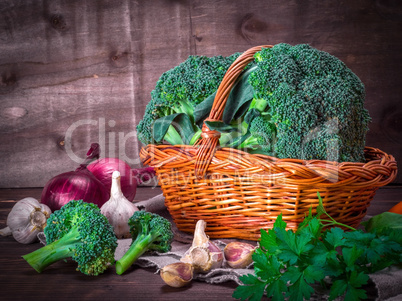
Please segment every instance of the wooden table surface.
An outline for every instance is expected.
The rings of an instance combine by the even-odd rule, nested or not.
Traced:
[[[121,276],[116,274],[114,268],[110,268],[103,274],[95,277],[87,276],[76,271],[74,262],[59,262],[50,266],[40,274],[32,268],[20,257],[41,247],[40,242],[27,245],[18,243],[11,237],[0,237],[0,300],[138,300],[231,300],[233,292],[237,285],[233,282],[221,284],[208,284],[194,280],[188,287],[177,289],[166,286],[154,269],[145,269],[134,266],[129,272]],[[16,201],[28,196],[40,199],[41,189],[0,189],[0,228],[5,227],[7,215]],[[402,199],[402,186],[389,186],[380,189],[371,203],[368,214],[373,215],[386,211]],[[144,200],[161,193],[160,188],[150,188],[140,187],[137,193],[136,200]]]

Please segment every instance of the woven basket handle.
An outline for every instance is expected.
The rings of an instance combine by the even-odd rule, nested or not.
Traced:
[[[262,48],[271,48],[271,45],[264,45],[262,46],[257,46],[249,49],[242,54],[234,61],[225,74],[219,87],[216,94],[209,116],[206,120],[209,121],[222,121],[223,112],[231,90],[238,78],[244,70],[247,65],[254,60],[254,54],[262,50]],[[198,178],[203,178],[214,155],[219,141],[220,136],[220,132],[210,130],[204,121],[202,129],[201,140],[197,145],[199,145],[199,147],[195,164],[195,173]]]

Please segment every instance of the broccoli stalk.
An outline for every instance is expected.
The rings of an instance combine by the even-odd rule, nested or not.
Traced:
[[[78,263],[77,270],[87,275],[98,275],[104,272],[114,260],[114,253],[117,246],[117,239],[110,224],[105,216],[101,213],[99,208],[94,203],[86,203],[81,200],[77,201],[73,200],[66,204],[61,209],[54,212],[47,221],[47,225],[44,230],[46,238],[47,245],[22,257],[39,273],[51,264],[64,259],[71,258]]]
[[[56,241],[26,255],[22,256],[39,274],[48,266],[58,261],[69,258],[73,257],[75,252],[75,245],[82,243],[80,238],[78,229],[76,227],[60,239]]]
[[[144,211],[136,211],[129,220],[128,223],[130,227],[130,232],[133,240],[129,249],[116,263],[116,273],[120,275],[124,273],[141,255],[148,251],[155,251],[163,253],[170,251],[173,238],[173,233],[171,229],[171,223],[166,219],[157,214]]]
[[[125,254],[120,260],[116,262],[116,272],[120,275],[124,273],[139,257],[147,251],[155,240],[158,235],[152,234],[140,234],[132,244],[129,249]]]
[[[264,112],[266,109],[268,105],[268,104],[267,100],[263,98],[253,98],[248,109],[249,112],[251,109],[255,109],[261,112]]]

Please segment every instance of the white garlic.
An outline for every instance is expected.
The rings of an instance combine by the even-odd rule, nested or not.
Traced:
[[[25,244],[31,243],[37,240],[37,233],[42,232],[51,213],[51,209],[46,205],[31,197],[27,197],[19,201],[14,205],[7,218],[7,227],[1,230],[0,229],[0,234],[4,236],[13,235],[14,239],[19,242]]]
[[[106,216],[110,224],[113,226],[115,235],[119,238],[127,238],[131,237],[130,232],[130,228],[128,222],[129,218],[133,215],[135,211],[138,211],[138,208],[123,195],[121,188],[120,179],[121,179],[119,171],[114,171],[112,175],[112,181],[110,198],[101,208],[101,213]]]
[[[178,288],[187,285],[192,281],[193,277],[193,271],[194,269],[192,265],[188,263],[178,262],[174,262],[176,263],[169,264],[163,267],[160,271],[160,275],[164,282],[169,286]]]
[[[186,251],[184,255],[180,260],[183,262],[192,264],[196,272],[206,273],[213,269],[221,267],[223,261],[224,255],[222,250],[211,241],[205,232],[206,224],[205,220],[199,220],[196,225],[192,246]]]

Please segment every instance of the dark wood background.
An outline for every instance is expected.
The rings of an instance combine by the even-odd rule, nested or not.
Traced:
[[[394,155],[398,161],[402,161],[402,101],[402,2],[397,0],[350,0],[346,1],[246,0],[237,1],[191,0],[154,0],[150,1],[110,0],[0,0],[0,188],[25,187],[42,187],[53,175],[74,169],[89,147],[91,142],[100,142],[105,157],[119,156],[135,167],[140,165],[138,154],[140,146],[136,137],[135,129],[150,98],[150,93],[160,75],[186,59],[190,55],[228,55],[258,45],[284,42],[292,44],[306,43],[335,55],[346,63],[366,85],[367,103],[372,119],[366,145],[374,146]],[[401,184],[402,175],[395,182]]]

